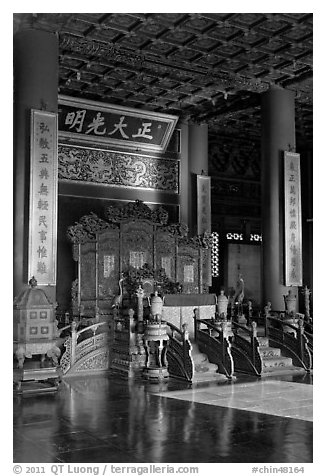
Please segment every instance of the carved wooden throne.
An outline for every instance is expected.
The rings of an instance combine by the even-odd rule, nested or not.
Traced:
[[[134,275],[134,282],[141,278],[143,285],[161,286],[163,294],[182,292],[191,294],[206,293],[211,282],[210,269],[210,238],[205,235],[188,238],[186,226],[181,224],[168,224],[168,214],[163,208],[153,211],[140,200],[120,207],[110,205],[106,210],[106,221],[92,213],[81,218],[80,222],[68,228],[68,236],[73,244],[73,257],[78,263],[78,281],[74,284],[75,294],[74,308],[79,310],[82,305],[85,314],[95,317],[96,313],[102,316],[111,315],[114,299],[120,292],[118,284],[122,274],[125,278],[123,288],[127,298],[135,291],[130,285],[130,278]]]

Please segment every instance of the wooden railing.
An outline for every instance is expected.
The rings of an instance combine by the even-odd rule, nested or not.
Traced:
[[[65,375],[80,361],[88,354],[106,345],[108,340],[107,329],[107,322],[101,322],[82,329],[78,331],[77,328],[77,323],[73,321],[70,326],[60,329],[62,331],[71,327],[71,336],[67,337],[64,343],[65,351],[60,360],[60,365],[63,375]]]
[[[312,361],[313,359],[313,326],[312,322],[308,322],[310,323],[304,323],[304,333],[308,340],[308,347],[311,354]]]
[[[278,347],[280,347],[284,355],[291,357],[293,360],[294,365],[304,368],[308,373],[312,368],[312,353],[310,349],[309,340],[307,334],[304,329],[303,321],[300,319],[295,323],[291,324],[288,320],[284,320],[277,317],[268,316],[266,319],[266,323],[265,327],[266,331],[266,337],[268,337],[271,343]],[[311,347],[312,345],[312,339],[311,341]]]
[[[191,355],[191,350],[192,348],[187,331],[183,331],[171,323],[167,322],[167,325],[169,329],[169,343],[166,356],[167,358],[169,375],[173,377],[185,380],[191,383],[194,373],[194,364]]]
[[[233,378],[234,368],[234,364],[231,349],[231,339],[232,335],[228,327],[228,322],[224,321],[221,321],[220,325],[215,324],[211,321],[206,319],[197,319],[195,316],[195,339],[198,345],[199,350],[207,355],[209,362],[214,363],[218,366],[218,371],[229,378]],[[200,327],[202,326],[206,327],[203,329]]]
[[[248,328],[233,321],[234,338],[233,336],[232,354],[234,359],[235,371],[261,376],[263,367],[261,355],[258,350],[259,344],[257,337],[257,325],[254,320]],[[242,335],[239,332],[241,331]]]

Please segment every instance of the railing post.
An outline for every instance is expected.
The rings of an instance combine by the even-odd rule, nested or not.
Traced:
[[[143,303],[144,291],[141,286],[140,284],[136,292],[137,300],[137,313],[138,327],[138,331],[139,333],[143,333],[144,331],[143,312],[144,312],[143,307]]]
[[[70,316],[69,312],[65,312],[65,325],[69,325],[70,320]]]
[[[223,320],[221,324],[222,330],[222,362],[225,368],[225,353],[226,351],[225,346],[225,340],[227,337],[228,336],[227,331],[227,321]]]
[[[303,362],[304,362],[303,347],[303,336],[304,332],[303,321],[301,318],[298,320],[299,332],[296,334],[299,334],[299,338],[300,340],[299,344],[300,348],[300,357]]]
[[[252,330],[251,342],[252,346],[252,354],[253,364],[255,368],[256,366],[256,361],[255,363],[256,357],[256,347],[257,331],[257,323],[254,321],[253,320],[251,324]]]
[[[199,330],[198,313],[198,308],[194,308],[194,317],[193,315],[194,323],[194,338],[196,342],[197,340],[197,331]]]
[[[137,345],[136,344],[135,324],[134,317],[135,312],[133,309],[129,309],[128,311],[129,331],[129,342],[131,346]]]
[[[75,363],[76,355],[77,337],[77,323],[74,321],[72,321],[71,326],[71,368],[74,363]]]
[[[183,348],[183,362],[185,365],[186,355],[186,342],[189,338],[188,325],[189,324],[185,323],[183,324],[182,325],[182,330]]]
[[[264,316],[265,335],[265,337],[268,337],[268,316],[266,313]]]

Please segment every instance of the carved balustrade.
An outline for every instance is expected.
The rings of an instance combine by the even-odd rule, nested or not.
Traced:
[[[257,325],[254,320],[248,328],[235,322],[232,323],[234,332],[232,351],[236,371],[253,374],[259,376],[262,374],[263,366],[262,358],[259,352],[259,342],[257,336]]]
[[[70,326],[71,334],[64,342],[65,351],[60,361],[60,366],[64,377],[74,367],[78,368],[78,364],[91,354],[95,354],[98,349],[104,349],[105,354],[107,351],[108,343],[107,322],[101,322],[82,329],[78,331],[77,323],[74,320],[71,325],[61,329],[61,332],[69,328]],[[105,365],[99,366],[95,363],[93,357],[93,369],[105,369]],[[92,364],[87,363],[80,367],[85,370],[92,368]],[[100,358],[103,362],[103,357]],[[108,359],[107,361],[107,368],[108,366]]]
[[[309,372],[312,368],[312,340],[309,342],[309,336],[305,331],[303,319],[296,320],[291,324],[288,319],[284,320],[277,317],[267,316],[266,335],[272,343],[282,348],[283,352],[290,356],[293,360],[293,363]]]
[[[167,348],[168,371],[170,376],[182,379],[191,382],[194,374],[194,363],[191,356],[191,351],[192,347],[189,338],[189,334],[184,326],[183,331],[171,323],[165,322],[169,329],[169,345]]]

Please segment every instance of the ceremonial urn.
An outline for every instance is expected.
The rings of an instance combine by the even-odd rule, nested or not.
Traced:
[[[283,331],[292,334],[296,337],[297,333],[295,329],[293,328],[298,328],[298,318],[296,318],[296,295],[294,294],[292,289],[288,290],[288,295],[284,296],[285,305],[286,309],[286,316],[284,320],[284,322],[289,324],[293,327],[285,326],[284,325]]]
[[[155,291],[155,293],[152,299],[151,300],[151,307],[150,305],[151,310],[151,314],[155,320],[160,320],[162,315],[163,303],[163,301],[161,297],[159,296],[157,291]]]
[[[285,306],[286,310],[286,314],[294,317],[294,316],[296,312],[296,295],[294,295],[293,291],[291,288],[288,292],[288,295],[284,296]]]
[[[150,307],[153,320],[147,323],[144,336],[144,344],[146,351],[146,361],[143,376],[148,379],[159,381],[163,380],[169,377],[166,355],[169,338],[165,321],[162,321],[162,316],[163,300],[161,298],[156,290],[155,294],[151,300],[151,305]]]
[[[225,297],[224,290],[222,290],[221,289],[220,294],[217,299],[217,306],[218,316],[223,318],[227,316],[228,299],[226,295]]]

